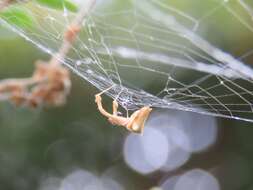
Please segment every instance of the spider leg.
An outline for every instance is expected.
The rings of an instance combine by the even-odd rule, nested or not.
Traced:
[[[98,109],[102,115],[106,116],[108,118],[112,117],[113,115],[107,112],[103,107],[102,103],[102,99],[100,93],[99,93],[95,95],[95,101],[97,104]]]
[[[118,114],[118,103],[115,99],[113,102],[113,115],[117,116]]]
[[[113,85],[108,88],[104,90],[99,93],[98,93],[94,96],[99,95],[100,95],[100,96],[111,89],[112,88],[115,86]]]
[[[117,102],[113,102],[113,113],[116,113],[116,114],[113,114],[113,115],[106,111],[103,107],[102,103],[102,99],[101,95],[108,91],[109,90],[115,86],[113,85],[108,88],[95,95],[95,101],[97,104],[98,109],[102,115],[107,116],[105,117],[109,118],[115,115],[117,116],[117,112],[118,105]]]

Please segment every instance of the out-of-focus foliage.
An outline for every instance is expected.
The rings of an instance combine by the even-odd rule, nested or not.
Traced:
[[[63,10],[66,9],[70,11],[75,12],[78,10],[78,6],[70,0],[36,0],[37,2],[41,4],[49,7],[55,9]]]
[[[6,8],[1,12],[0,13],[0,17],[4,18],[8,22],[11,24],[21,28],[31,28],[33,25],[34,27],[35,22],[32,15],[30,13],[29,15],[29,10],[26,9],[20,5],[10,5],[10,6]],[[36,0],[39,4],[55,9],[59,10],[63,10],[65,9],[69,11],[76,12],[78,11],[78,6],[70,0]]]
[[[25,8],[18,6],[12,6],[10,7],[5,9],[0,13],[0,17],[4,18],[6,20],[11,24],[16,25],[18,27],[24,28],[28,28],[32,27],[35,23],[33,19],[33,17]]]

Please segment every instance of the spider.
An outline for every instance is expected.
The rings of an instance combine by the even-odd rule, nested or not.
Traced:
[[[103,107],[102,104],[102,99],[101,95],[105,92],[104,91],[102,92],[95,95],[95,101],[99,110],[101,114],[108,118],[108,121],[113,125],[123,126],[124,127],[131,132],[138,133],[143,133],[145,122],[149,115],[152,110],[153,109],[148,106],[145,106],[138,110],[133,113],[130,117],[126,117],[120,116],[118,114],[118,103],[115,99],[112,104],[113,109],[113,113],[112,114],[107,112]]]

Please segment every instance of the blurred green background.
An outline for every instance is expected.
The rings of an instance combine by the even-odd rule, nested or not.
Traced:
[[[124,141],[129,133],[122,128],[112,126],[98,113],[94,100],[94,94],[99,91],[87,82],[72,74],[73,87],[66,106],[58,108],[43,108],[36,110],[25,108],[17,108],[7,102],[0,102],[0,189],[7,190],[31,190],[40,189],[43,183],[50,175],[61,179],[76,169],[81,169],[89,171],[99,176],[109,174],[113,170],[114,179],[121,183],[125,190],[146,190],[159,185],[162,179],[179,174],[194,168],[201,168],[210,172],[216,177],[220,184],[222,190],[230,190],[234,189],[249,190],[253,189],[253,124],[229,119],[218,119],[218,136],[215,144],[203,152],[192,155],[189,161],[180,168],[171,172],[157,171],[147,175],[140,174],[129,168],[125,162],[122,154]],[[34,62],[39,59],[48,60],[49,56],[42,52],[30,43],[1,27],[0,32],[0,79],[30,76],[34,68]],[[224,28],[224,22],[228,22],[224,15],[216,13],[216,20],[206,19],[210,22],[205,23],[205,28],[198,29],[215,45],[238,56],[245,52],[253,47],[252,41],[247,36],[252,36],[252,32],[237,29],[242,25],[226,23],[226,27],[230,26],[231,28]],[[193,1],[179,1],[177,6],[189,14],[194,14],[194,10],[205,9],[213,3],[202,4],[203,7]],[[111,107],[111,99],[104,97],[106,107]],[[146,87],[151,89],[156,87],[151,85]],[[165,111],[156,109],[157,113]],[[250,63],[251,58],[247,57]],[[223,169],[216,169],[222,166]]]

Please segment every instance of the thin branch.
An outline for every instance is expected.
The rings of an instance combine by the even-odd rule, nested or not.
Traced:
[[[2,11],[7,7],[14,1],[12,0],[4,0],[0,2],[0,13]]]
[[[16,105],[20,105],[27,104],[32,107],[37,107],[38,105],[45,104],[56,106],[64,104],[67,96],[70,92],[71,84],[69,71],[60,64],[63,63],[65,58],[71,49],[82,27],[82,24],[84,20],[90,12],[93,7],[94,7],[96,0],[90,0],[86,5],[85,3],[77,14],[77,15],[67,28],[64,33],[64,38],[61,46],[56,54],[54,54],[48,62],[38,61],[36,64],[36,68],[34,73],[32,77],[23,79],[8,79],[0,81],[0,101],[7,100],[11,101]],[[12,0],[5,0],[0,6],[0,11],[10,4]]]
[[[63,42],[60,48],[59,49],[58,53],[55,54],[52,58],[50,62],[55,64],[59,64],[63,61],[70,50],[75,40],[78,35],[79,31],[81,30],[82,24],[84,20],[90,12],[94,6],[96,2],[96,0],[91,0],[87,3],[88,4],[84,3],[79,12],[75,18],[72,22],[67,28],[64,34],[64,37]]]

